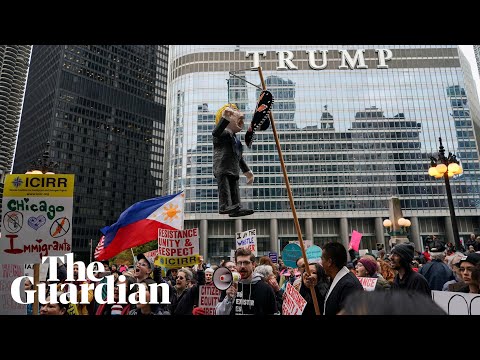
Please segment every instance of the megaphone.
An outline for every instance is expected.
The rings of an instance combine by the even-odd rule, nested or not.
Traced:
[[[238,272],[233,272],[228,269],[229,268],[219,267],[221,268],[217,268],[213,274],[213,283],[217,289],[221,290],[222,291],[227,289],[233,284],[231,283],[236,283],[240,280],[241,276]]]

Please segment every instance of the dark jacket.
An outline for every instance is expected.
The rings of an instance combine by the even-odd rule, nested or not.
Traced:
[[[316,315],[315,309],[311,292],[310,288],[306,287],[302,281],[299,294],[308,302],[303,311],[302,316],[312,316]],[[317,300],[318,305],[320,310],[320,314],[323,315],[323,307],[325,296],[329,289],[322,295],[320,291],[319,286],[315,286],[314,288]]]
[[[429,286],[427,281],[424,276],[414,271],[410,267],[407,271],[401,280],[398,273],[395,277],[392,287],[392,291],[400,290],[417,291],[425,294],[431,297],[431,290]]]
[[[216,315],[272,315],[277,313],[277,307],[275,299],[275,295],[272,287],[265,282],[260,275],[255,275],[250,282],[242,281],[238,283],[238,288],[237,295],[232,301],[226,296],[217,304],[216,311]]]
[[[346,299],[349,295],[358,291],[363,291],[363,287],[357,278],[353,273],[349,271],[348,273],[339,280],[328,297],[325,306],[325,315],[336,315],[343,307]]]
[[[428,283],[431,290],[435,290],[442,291],[444,284],[448,281],[455,279],[454,275],[451,269],[444,263],[440,260],[436,259],[426,264],[420,268],[419,273],[424,276]]]
[[[192,315],[193,308],[198,305],[199,295],[199,285],[205,285],[205,274],[203,270],[198,270],[196,274],[197,274],[198,283],[194,285],[182,294],[178,300],[174,310],[173,315]]]
[[[216,178],[227,175],[239,178],[239,167],[243,173],[250,171],[250,170],[243,158],[243,147],[240,141],[236,136],[236,135],[225,130],[229,123],[229,121],[224,118],[221,119],[215,128],[212,133],[213,137],[214,152],[213,153],[213,173]]]

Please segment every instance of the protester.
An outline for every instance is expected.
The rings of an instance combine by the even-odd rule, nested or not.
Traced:
[[[404,290],[421,292],[428,296],[431,296],[431,291],[427,281],[423,275],[412,270],[411,265],[414,255],[414,249],[413,244],[409,243],[396,244],[391,252],[390,260],[392,268],[397,271],[392,288],[392,290]]]
[[[424,276],[428,283],[431,290],[441,291],[444,285],[447,281],[454,280],[454,275],[451,269],[444,263],[445,253],[444,253],[446,249],[442,242],[432,243],[429,253],[432,260],[420,268],[419,273]]]
[[[356,291],[363,291],[363,287],[355,275],[346,267],[347,261],[347,252],[344,246],[340,243],[334,242],[330,242],[324,246],[321,259],[322,259],[322,265],[326,273],[331,278],[331,283],[329,291],[326,296],[324,304],[324,315],[335,315],[341,310],[348,295]]]
[[[347,298],[343,307],[338,315],[446,315],[445,311],[433,301],[431,297],[419,292],[391,291],[380,291],[382,292],[373,291],[369,292],[365,291],[351,295]]]
[[[259,265],[267,265],[271,266],[273,273],[277,282],[277,284],[280,280],[280,274],[272,260],[267,256],[262,256],[259,261]]]
[[[146,303],[140,303],[140,302],[136,304],[136,309],[131,310],[128,314],[131,315],[143,316],[148,315],[170,315],[169,312],[160,308],[159,304],[150,303],[150,289],[147,283],[141,282],[136,284],[139,286],[143,286],[146,293],[146,298],[145,296]],[[136,294],[136,301],[140,301],[139,290]]]
[[[318,262],[309,263],[310,277],[306,271],[302,274],[302,281],[299,293],[306,300],[307,304],[303,311],[302,316],[312,316],[316,315],[316,313],[313,298],[311,292],[311,287],[315,288],[314,289],[317,301],[318,307],[320,311],[320,315],[323,315],[323,306],[325,299],[327,293],[329,288],[326,275],[324,269]]]
[[[241,276],[238,286],[238,291],[235,283],[226,290],[226,296],[217,304],[216,311],[216,315],[245,315],[249,314],[258,315],[269,315],[277,313],[275,295],[271,287],[265,283],[259,275],[253,276],[253,271],[255,267],[255,256],[251,251],[245,248],[238,248],[235,253],[235,258],[237,269]]]
[[[124,304],[118,304],[119,298],[119,286],[125,285],[125,300],[128,302],[129,295],[132,293],[131,286],[136,283],[136,279],[131,276],[126,276],[123,274],[124,279],[120,277],[118,281],[115,283],[114,294],[114,298],[115,304],[110,304],[106,303],[104,304],[100,304],[96,312],[96,315],[127,315],[132,310],[132,306],[130,303]]]
[[[191,286],[183,287],[187,282],[191,282],[192,278],[192,274],[187,268],[183,268],[178,271],[176,289],[177,297],[175,305],[171,307],[173,310],[172,315],[191,315],[194,308],[198,306],[199,294],[199,286],[205,285],[206,273],[200,265],[197,270],[197,283]],[[207,270],[210,275],[214,272],[207,269]],[[186,279],[181,279],[183,277]]]
[[[458,289],[464,288],[466,285],[463,280],[462,274],[460,271],[460,266],[459,266],[461,258],[464,257],[464,253],[457,252],[451,259],[448,264],[454,273],[455,279],[448,281],[443,285],[442,290],[444,291],[448,291],[455,292],[460,290]]]
[[[378,266],[377,262],[367,257],[363,257],[358,260],[356,267],[356,277],[363,277],[376,278],[377,280],[375,287],[375,290],[379,291],[386,290],[391,288],[391,286],[387,280],[386,280],[377,272]]]
[[[67,312],[67,308],[68,308],[70,304],[69,303],[65,304],[58,302],[54,304],[50,302],[50,296],[49,296],[44,300],[46,300],[46,304],[42,305],[40,309],[40,315],[68,315]]]
[[[210,267],[204,271],[205,277],[205,284],[207,285],[212,284],[214,269],[213,269]]]
[[[75,285],[77,289],[77,304],[74,304],[76,307],[79,315],[91,315],[95,314],[94,305],[93,300],[94,302],[94,290],[92,289],[87,290],[88,292],[88,304],[81,303],[82,299],[82,295],[83,291],[81,285],[84,284],[88,284],[88,281],[79,281],[78,279],[79,271],[78,264],[74,263],[73,268],[73,275],[74,281],[65,283]]]
[[[34,290],[34,287],[32,282],[27,278],[26,280],[25,278],[24,287],[25,291],[32,290]],[[27,304],[27,315],[33,315],[33,304]]]
[[[474,279],[472,282],[472,274],[476,265],[480,263],[480,254],[475,253],[471,253],[466,256],[462,257],[459,263],[459,269],[462,274],[463,280],[466,285],[458,291],[460,292],[469,293],[479,293],[478,283],[476,283]]]

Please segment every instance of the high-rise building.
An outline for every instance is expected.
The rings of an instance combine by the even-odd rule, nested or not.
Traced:
[[[32,160],[39,158],[43,152],[47,141],[51,143],[50,157],[59,163],[57,173],[75,173],[73,225],[73,250],[80,259],[88,260],[91,240],[93,249],[101,236],[99,229],[116,221],[120,213],[135,202],[160,195],[162,187],[168,46],[156,45],[64,45],[58,46],[33,46],[30,71],[28,79],[15,159],[14,172],[24,173]]]
[[[251,148],[244,147],[244,158],[256,177],[253,186],[247,186],[244,179],[240,178],[242,203],[257,213],[240,219],[218,214],[217,186],[212,171],[213,135],[215,111],[228,102],[236,102],[246,113],[246,127],[240,134],[242,141],[256,105],[261,83],[257,67],[261,66],[267,87],[274,95],[273,113],[304,239],[321,245],[328,241],[341,241],[347,246],[353,229],[363,234],[361,248],[373,250],[376,243],[388,244],[388,234],[382,223],[389,215],[389,198],[400,197],[404,217],[411,219],[410,237],[419,250],[423,247],[422,238],[435,234],[445,241],[454,242],[444,181],[429,177],[430,156],[437,156],[440,136],[447,151],[457,154],[465,173],[451,179],[453,198],[461,237],[480,232],[480,167],[478,146],[474,136],[472,120],[479,121],[477,112],[470,112],[470,104],[478,109],[478,99],[469,86],[470,68],[463,66],[465,58],[456,46],[444,45],[349,45],[217,46],[183,45],[170,47],[166,142],[165,192],[186,191],[186,228],[200,227],[201,252],[212,262],[228,257],[235,244],[235,232],[256,229],[260,255],[281,250],[287,242],[298,240],[271,127],[258,132]]]
[[[0,194],[3,194],[3,188],[4,176],[10,173],[13,161],[15,147],[23,100],[31,50],[31,45],[0,45]],[[0,209],[2,204],[0,199]]]
[[[480,75],[480,45],[473,45],[474,51],[475,56],[479,73]]]

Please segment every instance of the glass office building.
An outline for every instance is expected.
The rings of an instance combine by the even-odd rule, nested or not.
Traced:
[[[471,72],[457,46],[426,45],[317,45],[245,46],[184,45],[170,47],[166,141],[165,192],[171,193],[183,189],[186,193],[186,228],[200,227],[201,252],[212,262],[227,257],[232,249],[236,232],[256,228],[260,255],[281,250],[286,243],[297,237],[272,129],[257,133],[251,149],[244,146],[244,158],[256,177],[253,186],[246,186],[244,176],[240,178],[242,203],[256,210],[255,214],[237,219],[218,214],[217,184],[212,172],[214,113],[227,102],[235,102],[246,114],[246,127],[239,135],[243,142],[246,129],[255,109],[262,84],[256,67],[261,66],[266,86],[274,95],[273,114],[304,238],[320,245],[330,241],[341,241],[347,245],[353,230],[362,232],[362,248],[375,249],[375,243],[388,244],[388,234],[382,223],[389,215],[389,198],[400,197],[404,217],[411,219],[410,235],[420,249],[423,236],[434,234],[447,241],[453,241],[444,181],[431,178],[428,174],[431,156],[437,156],[440,136],[447,151],[454,152],[461,161],[465,173],[450,179],[461,238],[480,229],[480,179],[479,154],[472,120],[478,121],[478,113],[471,110],[471,102],[478,109],[478,99],[471,81]]]
[[[14,169],[15,173],[25,173],[31,161],[41,157],[47,141],[51,143],[50,157],[59,163],[57,173],[75,174],[73,222],[73,250],[79,260],[88,261],[91,249],[95,247],[101,235],[100,229],[117,221],[119,215],[133,203],[160,195],[162,190],[163,155],[166,102],[166,89],[168,58],[168,45],[65,45],[43,46],[33,46],[30,73],[28,79],[15,159]]]

